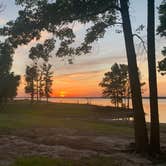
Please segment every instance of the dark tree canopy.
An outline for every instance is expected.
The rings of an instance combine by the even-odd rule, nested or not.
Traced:
[[[17,94],[17,88],[19,84],[20,76],[17,75],[17,76],[12,73],[7,72],[7,73],[4,74],[6,75],[1,75],[0,78],[0,104],[5,103],[10,99],[10,100],[14,98]]]
[[[119,107],[119,104],[122,104],[123,106],[123,98],[125,97],[127,90],[128,92],[129,87],[127,85],[129,79],[128,74],[128,66],[123,64],[119,64],[115,63],[111,68],[111,71],[105,73],[104,77],[102,81],[99,85],[102,87],[103,87],[103,96],[105,97],[109,97],[111,98],[111,102],[117,107]]]
[[[31,66],[27,66],[25,74],[26,79],[26,83],[25,92],[31,95],[31,101],[33,102],[35,95],[37,99],[37,101],[43,97],[45,96],[47,98],[47,102],[52,90],[51,88],[52,84],[52,79],[51,81],[52,75],[51,66],[52,65],[48,64],[49,59],[51,56],[51,52],[54,50],[56,41],[55,41],[53,37],[52,39],[48,39],[42,44],[38,44],[30,49],[29,53],[29,57],[32,61],[32,62]],[[43,60],[41,61],[38,60]],[[42,61],[42,65],[41,63]]]
[[[51,71],[52,65],[48,64],[43,64],[42,68],[43,74],[44,79],[43,77],[44,83],[44,94],[47,100],[48,103],[48,98],[51,96],[52,92],[52,85],[53,81],[52,76],[53,78],[53,72]]]
[[[48,60],[50,56],[50,54],[53,50],[55,46],[55,40],[53,39],[48,39],[43,43],[45,44],[38,44],[34,47],[33,47],[30,49],[29,58],[33,60],[40,59],[40,58],[44,60],[44,61],[48,61]]]
[[[120,103],[123,108],[123,106],[128,107],[128,106],[129,103],[124,103],[126,102],[125,99],[129,99],[131,96],[131,90],[129,78],[128,65],[124,64],[118,64],[116,63],[111,66],[111,70],[105,73],[103,78],[99,85],[100,86],[104,89],[103,90],[102,92],[104,97],[106,97],[110,98],[112,103],[117,107],[118,107]],[[146,84],[145,82],[141,82],[141,73],[139,69],[138,68],[139,78],[141,83],[141,87],[142,87]],[[143,87],[142,89],[141,88],[143,94]]]
[[[98,39],[103,37],[108,27],[112,26],[116,23],[117,15],[117,9],[120,10],[118,0],[106,1],[108,0],[90,0],[86,1],[78,0],[58,0],[50,2],[46,0],[33,1],[33,0],[29,1],[25,0],[17,0],[16,3],[24,6],[24,10],[19,11],[19,17],[14,21],[9,21],[5,27],[1,29],[1,34],[9,37],[8,39],[15,49],[18,45],[29,43],[33,38],[39,39],[41,36],[41,31],[46,30],[54,34],[57,39],[58,37],[61,41],[60,47],[57,52],[57,56],[59,57],[73,54],[77,54],[86,53],[90,51],[91,47],[91,43]],[[70,46],[74,41],[75,36],[72,29],[68,26],[76,21],[84,24],[88,23],[92,23],[92,27],[89,28],[85,37],[85,41],[81,45],[80,47],[75,50]]]
[[[19,84],[20,76],[14,74],[13,71],[11,74],[10,72],[12,64],[12,60],[13,48],[8,44],[10,43],[5,42],[4,43],[0,43],[0,104],[1,104],[8,101],[8,99],[13,99],[17,94],[17,88]]]
[[[12,56],[13,52],[14,52],[12,47],[6,42],[2,43],[0,43],[0,75],[4,74],[10,71],[10,70],[12,66],[12,60],[13,62]]]
[[[161,61],[158,62],[158,70],[161,74],[162,75],[166,75],[166,47],[164,47],[164,51],[163,49],[162,53],[164,57]]]
[[[160,25],[159,25],[157,30],[158,34],[160,34],[161,37],[166,37],[166,0],[163,0],[159,8],[159,15]],[[164,49],[162,51],[163,56],[164,56],[163,60],[162,60],[158,63],[158,67],[159,71],[162,75],[165,75],[166,73],[166,47],[164,47]]]
[[[159,7],[159,15],[160,25],[158,27],[157,31],[161,36],[165,36],[166,38],[166,0],[163,0],[160,6]]]

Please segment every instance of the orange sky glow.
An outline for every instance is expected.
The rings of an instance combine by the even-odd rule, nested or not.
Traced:
[[[103,71],[100,72],[84,73],[69,74],[60,76],[54,76],[53,80],[52,92],[52,96],[55,97],[81,97],[96,96],[101,96],[101,88],[97,85],[100,83],[96,81],[101,79],[103,75]],[[27,96],[24,91],[25,83],[24,77],[22,77],[19,88],[18,89],[18,96],[24,97],[22,96]]]
[[[97,72],[80,73],[63,75],[61,76],[54,76],[53,80],[52,93],[52,97],[94,97],[98,97],[102,96],[102,88],[98,85],[101,80],[103,76],[105,71],[95,71]],[[166,82],[165,78],[162,76],[158,75],[159,80],[158,83],[158,90],[159,96],[165,96],[166,92],[166,87],[165,89]],[[18,96],[24,97],[22,96],[27,96],[24,91],[25,83],[24,77],[22,77],[18,91]],[[144,91],[143,96],[148,96],[148,84],[146,80],[146,84],[144,87]]]

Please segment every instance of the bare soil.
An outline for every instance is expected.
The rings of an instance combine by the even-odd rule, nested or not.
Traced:
[[[133,143],[133,138],[129,136],[128,137],[112,136],[98,136],[91,134],[80,133],[76,130],[64,129],[59,129],[51,128],[49,129],[37,128],[35,129],[18,131],[15,135],[0,135],[0,165],[7,166],[17,158],[25,156],[45,156],[53,158],[61,157],[64,158],[77,160],[83,157],[100,156],[110,156],[114,158],[119,162],[121,166],[149,166],[153,165],[151,161],[133,152],[127,152],[128,146],[132,141]]]

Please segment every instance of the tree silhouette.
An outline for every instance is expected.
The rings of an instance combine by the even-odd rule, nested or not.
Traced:
[[[29,57],[32,61],[32,63],[31,67],[29,66],[27,66],[26,73],[26,79],[27,85],[25,88],[25,92],[31,94],[31,101],[35,100],[34,99],[35,94],[38,102],[39,98],[41,100],[42,97],[45,96],[47,97],[47,101],[50,95],[51,87],[52,79],[51,81],[51,76],[52,72],[50,72],[51,67],[52,66],[48,64],[48,67],[46,63],[48,63],[49,59],[51,56],[50,54],[53,50],[55,46],[55,41],[52,37],[52,39],[47,39],[43,44],[39,44],[39,43],[34,47],[31,48],[29,52]],[[44,61],[42,66],[41,64],[41,61],[39,63],[39,59]]]
[[[48,102],[48,98],[51,96],[52,92],[52,85],[53,79],[52,81],[53,73],[51,70],[51,67],[53,67],[49,64],[45,64],[45,62],[42,67],[43,75],[44,85],[43,83],[44,87],[44,94],[47,100],[47,104]]]
[[[12,56],[11,56],[13,52],[13,48],[6,42],[2,43],[0,43],[0,105],[2,105],[8,101],[9,100],[13,99],[17,94],[17,88],[19,84],[20,76],[16,75],[12,72],[10,72],[12,64]]]
[[[160,34],[161,37],[166,37],[166,0],[163,0],[159,8],[159,15],[160,25],[159,25],[157,30],[158,34]],[[158,65],[159,72],[163,75],[165,75],[166,73],[166,48],[165,46],[162,52],[162,53],[164,57],[164,59],[159,62]]]
[[[29,58],[33,60],[36,63],[38,63],[39,59],[42,59],[47,62],[51,56],[50,54],[53,50],[55,47],[55,41],[52,37],[51,39],[44,40],[46,41],[42,44],[39,44],[39,43],[34,47],[31,48],[29,52]]]
[[[17,94],[17,88],[19,85],[20,76],[16,75],[12,72],[10,72],[12,64],[13,58],[12,60],[12,55],[14,51],[13,49],[7,41],[3,42],[0,42],[0,106],[1,106],[9,100],[12,100]],[[3,10],[4,12],[4,7],[3,3],[0,3],[0,14]]]
[[[161,74],[162,75],[166,75],[166,46],[163,51],[162,52],[162,53],[164,57],[164,59],[162,59],[162,60],[158,62],[158,69],[160,70],[158,70]]]
[[[12,100],[17,94],[17,88],[19,84],[20,76],[16,75],[13,74],[15,73],[11,73],[7,72],[7,73],[4,74],[6,75],[0,75],[0,105],[4,104],[8,102],[8,100]]]
[[[119,107],[121,103],[121,107],[124,107],[129,108],[129,101],[131,97],[131,89],[129,81],[128,65],[122,64],[118,64],[116,63],[111,67],[111,71],[105,73],[103,79],[99,85],[99,86],[103,87],[103,96],[111,98],[112,103],[116,106],[114,107]],[[139,70],[138,70],[140,81],[141,79],[141,74]],[[141,82],[141,87],[145,85],[145,82]],[[142,88],[142,92],[143,94],[143,90]],[[127,98],[127,102],[125,101]]]
[[[157,83],[156,68],[156,63],[155,44],[155,0],[148,0],[148,28],[147,32],[148,38],[148,47],[147,51],[148,55],[148,60],[149,78],[150,97],[150,103],[151,121],[150,142],[150,148],[152,153],[159,153],[160,151],[160,137],[159,122],[158,103]]]
[[[112,102],[115,106],[115,107],[119,107],[119,105],[120,103],[123,108],[123,100],[127,91],[129,87],[127,87],[127,83],[129,78],[128,75],[128,69],[127,65],[119,64],[119,66],[116,62],[111,68],[111,71],[106,73],[105,73],[104,77],[102,81],[99,85],[104,88],[103,93],[104,97],[110,97]]]
[[[39,75],[38,73],[39,77],[38,79],[39,83],[38,90],[39,96],[40,102],[43,96],[44,98],[44,82],[43,75],[44,77],[43,72],[45,71],[41,70],[42,67],[39,68],[41,69],[38,71]]]
[[[31,95],[31,101],[33,104],[35,93],[35,81],[37,77],[37,66],[35,65],[31,66],[27,66],[26,68],[25,79],[26,81],[25,92]]]

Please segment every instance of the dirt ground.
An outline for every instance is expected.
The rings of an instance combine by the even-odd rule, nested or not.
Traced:
[[[61,157],[62,158],[73,159],[77,160],[83,157],[100,156],[110,156],[119,162],[121,166],[149,166],[153,165],[151,161],[133,152],[127,152],[128,146],[133,140],[132,136],[125,137],[115,136],[111,136],[93,135],[93,133],[80,133],[80,131],[69,129],[57,129],[53,128],[47,129],[37,128],[35,129],[18,131],[15,135],[0,135],[0,165],[7,166],[15,160],[15,158],[24,156],[45,156],[53,158]]]

